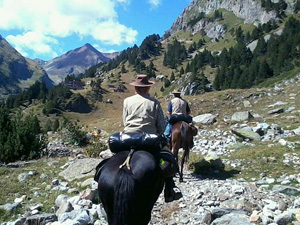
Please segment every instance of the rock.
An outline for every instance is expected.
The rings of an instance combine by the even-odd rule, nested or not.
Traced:
[[[53,214],[45,213],[41,214],[40,214],[27,217],[25,222],[24,225],[32,225],[45,224],[57,221],[57,216]]]
[[[1,208],[7,211],[11,211],[16,209],[20,204],[21,203],[6,203],[8,204],[2,205],[0,207]]]
[[[14,203],[20,203],[24,201],[27,197],[28,196],[24,195],[19,198],[16,198],[14,201]]]
[[[242,129],[236,130],[232,129],[232,133],[243,139],[246,139],[259,141],[261,138],[259,134],[255,132],[251,131],[243,130]]]
[[[79,204],[77,203],[80,201],[80,197],[78,196],[74,196],[70,198],[67,200],[67,201],[71,203],[73,205]]]
[[[83,209],[80,209],[76,210],[72,210],[74,211],[64,213],[58,216],[58,221],[62,223],[69,219],[77,222],[82,225],[86,225],[90,223],[91,222],[90,217],[87,210]]]
[[[300,194],[300,189],[294,188],[294,187],[279,185],[274,185],[272,190],[275,192],[276,192],[292,195],[296,195]]]
[[[254,210],[251,215],[250,218],[250,222],[255,223],[257,223],[261,221],[261,219],[258,213],[258,211]]]
[[[70,165],[69,165],[67,169],[59,173],[60,176],[65,177],[63,178],[69,181],[73,181],[75,179],[80,179],[87,176],[93,176],[95,173],[95,169],[97,165],[102,161],[98,159],[89,158],[85,158],[83,159],[77,159]]]
[[[43,172],[40,176],[40,179],[47,179],[48,177],[48,175],[44,173]]]
[[[69,196],[62,194],[61,194],[56,198],[55,203],[55,205],[58,207],[60,207],[63,203],[68,201],[69,197]]]
[[[212,225],[246,225],[250,225],[253,224],[249,222],[249,217],[247,215],[234,213],[230,213],[223,216],[214,220],[211,224]]]
[[[18,180],[21,184],[22,183],[26,182],[29,176],[29,174],[27,173],[22,173],[18,175]]]
[[[284,112],[284,108],[279,108],[275,109],[268,111],[268,113],[269,115],[283,113]]]
[[[56,178],[52,180],[52,185],[55,186],[59,185],[59,180]]]
[[[280,145],[285,146],[287,145],[287,141],[283,139],[280,139],[278,142]]]
[[[297,128],[292,131],[297,135],[300,135],[300,127]]]
[[[250,102],[251,101],[246,100],[244,101],[243,102],[244,107],[248,108],[252,106]]]
[[[103,159],[107,159],[112,157],[113,155],[113,154],[109,148],[108,150],[102,151],[100,152],[99,157],[101,157]]]
[[[60,206],[58,210],[56,211],[56,215],[59,216],[61,214],[68,212],[70,212],[74,209],[71,203],[69,202],[63,202]]]
[[[193,122],[195,122],[197,124],[206,124],[204,125],[212,124],[216,122],[216,117],[217,119],[218,115],[213,115],[215,114],[206,113],[208,114],[197,115],[199,116],[193,117]]]
[[[97,190],[93,190],[88,188],[89,189],[84,190],[81,194],[80,192],[80,198],[83,199],[89,200],[93,201],[95,196],[97,195]]]
[[[283,213],[278,215],[274,217],[274,222],[279,225],[286,225],[290,224],[290,223],[293,219],[291,214],[287,212],[285,212]]]
[[[90,178],[86,180],[81,183],[81,187],[84,187],[91,186],[91,185],[94,181],[94,179],[92,178]]]
[[[287,102],[277,101],[279,102],[277,102],[274,104],[268,106],[269,108],[274,107],[276,107],[288,104]]]
[[[107,99],[106,102],[107,103],[112,104],[113,103],[111,99]]]
[[[204,159],[198,163],[200,164],[196,165],[200,167],[199,168],[203,167],[204,168],[210,168],[214,169],[223,170],[225,167],[224,163],[221,161],[220,157],[213,153],[209,153],[208,155],[204,156]]]
[[[237,112],[232,115],[231,120],[237,122],[247,121],[253,118],[254,118],[250,112],[248,111],[244,111],[240,112]]]

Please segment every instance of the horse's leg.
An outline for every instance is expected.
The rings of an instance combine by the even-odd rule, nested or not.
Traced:
[[[175,140],[176,139],[172,139],[172,151],[176,160],[177,164],[178,162],[178,158],[179,160],[178,154],[180,147],[181,141],[179,137]]]
[[[184,147],[183,154],[181,160],[180,176],[179,181],[182,182],[183,182],[183,173],[184,163],[187,155],[188,149],[187,147]]]

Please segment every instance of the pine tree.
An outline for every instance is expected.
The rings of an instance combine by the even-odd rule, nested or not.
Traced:
[[[170,77],[170,80],[171,82],[175,80],[175,76],[173,70]]]
[[[59,129],[59,120],[56,118],[54,122],[52,130],[55,132],[56,131]]]
[[[180,70],[180,75],[183,75],[184,74],[184,70],[182,66]]]
[[[264,55],[267,51],[267,44],[264,39],[265,38],[261,37],[258,40],[257,45],[253,52],[253,54],[257,56]]]
[[[220,68],[217,68],[217,71],[216,76],[213,83],[213,88],[216,90],[221,90],[221,81],[222,83]]]
[[[121,68],[121,72],[122,74],[127,72],[125,68],[125,67],[124,63]]]

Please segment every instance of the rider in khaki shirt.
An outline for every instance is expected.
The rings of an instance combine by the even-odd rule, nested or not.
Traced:
[[[136,86],[136,94],[124,100],[123,109],[123,113],[124,133],[138,133],[143,132],[151,134],[161,134],[164,130],[165,122],[162,109],[159,102],[155,99],[149,96],[148,92],[149,88],[143,89],[147,92],[144,93],[142,88]]]
[[[135,95],[132,96],[125,99],[123,105],[123,113],[124,133],[141,133],[158,134],[162,134],[164,130],[166,125],[162,109],[160,103],[154,98],[150,97],[149,93],[150,87],[154,82],[148,81],[147,75],[137,75],[136,81],[129,84],[135,87]],[[181,193],[176,193],[173,189],[175,186],[175,184],[172,177],[165,177],[165,201],[168,202],[179,199],[182,196]]]

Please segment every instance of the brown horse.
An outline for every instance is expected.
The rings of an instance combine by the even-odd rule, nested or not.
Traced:
[[[180,175],[179,181],[182,182],[183,180],[183,168],[185,160],[188,159],[189,155],[190,148],[194,147],[193,146],[193,136],[195,136],[198,132],[197,128],[183,121],[179,121],[172,125],[172,134],[171,145],[172,151],[175,157],[177,162],[178,162],[178,152],[180,148],[183,148],[183,154],[181,158],[181,162],[179,175]]]

